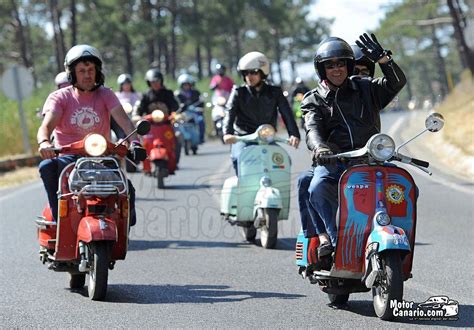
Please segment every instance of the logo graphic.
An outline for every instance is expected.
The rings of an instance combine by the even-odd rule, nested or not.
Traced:
[[[284,161],[284,158],[282,154],[278,153],[274,153],[272,156],[272,160],[275,164],[280,165],[282,165]]]
[[[77,126],[83,130],[88,131],[90,131],[94,126],[100,122],[100,119],[97,113],[90,107],[82,107],[84,108],[77,109],[72,116],[70,120],[70,124]]]
[[[387,201],[393,204],[400,204],[403,202],[404,198],[404,193],[402,187],[398,185],[391,185],[387,187],[386,192]]]
[[[446,296],[432,296],[424,302],[416,305],[414,302],[404,300],[400,302],[395,300],[390,300],[390,307],[393,308],[393,313],[395,317],[407,317],[411,320],[458,320],[459,306],[458,301],[453,300]]]

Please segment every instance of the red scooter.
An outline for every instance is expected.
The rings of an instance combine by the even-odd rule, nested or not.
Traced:
[[[151,114],[145,115],[143,118],[152,124],[149,134],[145,135],[142,140],[144,148],[146,149],[149,158],[143,161],[143,169],[146,174],[152,175],[157,178],[157,188],[164,188],[164,178],[175,172],[177,166],[176,157],[176,139],[174,129],[169,116],[164,114],[164,112],[160,110],[154,110]],[[151,169],[151,163],[154,163],[154,170]]]
[[[102,135],[93,133],[88,135],[82,140],[60,148],[52,149],[59,153],[80,155],[79,159],[65,167],[59,178],[58,201],[58,221],[54,222],[49,204],[43,211],[42,215],[36,221],[40,250],[40,259],[51,270],[70,273],[70,289],[81,289],[85,284],[86,274],[89,274],[88,291],[89,297],[93,300],[102,300],[107,295],[108,269],[113,269],[116,261],[125,259],[128,246],[129,218],[130,218],[128,188],[127,180],[116,159],[110,155],[126,156],[129,149],[122,144],[116,145],[108,141]],[[148,122],[144,121],[138,124],[136,131],[141,135],[146,134],[150,127]]]

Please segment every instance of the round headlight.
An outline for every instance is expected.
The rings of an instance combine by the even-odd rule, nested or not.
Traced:
[[[275,134],[275,130],[272,125],[267,124],[263,124],[265,125],[261,125],[257,130],[259,138],[268,142],[272,142],[274,139]]]
[[[390,224],[391,223],[391,219],[389,215],[385,212],[379,211],[381,212],[379,212],[375,214],[375,218],[378,224],[382,226],[385,226]]]
[[[164,112],[160,110],[154,110],[151,115],[153,121],[158,123],[159,122],[163,121],[163,120],[165,116]]]
[[[95,133],[88,135],[85,139],[84,144],[84,148],[87,154],[94,157],[100,156],[104,154],[107,149],[107,141],[104,136]]]
[[[385,134],[377,134],[371,138],[368,142],[368,152],[375,160],[380,161],[385,161],[389,159],[393,156],[395,149],[395,143],[393,139],[389,136]]]
[[[227,100],[226,99],[225,97],[221,96],[220,95],[217,99],[217,105],[222,106],[224,106],[225,105]]]

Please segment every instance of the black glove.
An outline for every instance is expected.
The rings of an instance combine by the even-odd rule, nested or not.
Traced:
[[[143,148],[139,142],[135,141],[134,142],[133,141],[129,150],[128,157],[129,158],[134,161],[142,161],[146,159],[147,158],[147,154],[145,149]]]
[[[378,62],[382,58],[385,56],[389,56],[393,53],[389,50],[384,50],[376,38],[375,34],[371,34],[371,39],[366,32],[363,35],[359,36],[360,40],[356,40],[356,43],[359,47],[364,55],[374,62]]]
[[[336,158],[327,158],[327,156],[329,156],[333,155],[333,153],[329,147],[325,146],[319,146],[319,147],[313,150],[313,161],[318,165],[324,165],[331,164],[335,163]]]

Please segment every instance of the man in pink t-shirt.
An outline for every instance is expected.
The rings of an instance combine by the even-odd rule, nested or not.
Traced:
[[[81,140],[89,133],[99,133],[110,139],[110,120],[111,116],[126,133],[133,131],[135,127],[125,112],[113,91],[103,86],[104,78],[102,71],[102,57],[96,48],[86,45],[76,45],[69,50],[65,59],[65,67],[71,86],[66,87],[55,91],[49,95],[43,107],[44,119],[38,130],[37,137],[40,155],[43,159],[39,166],[39,171],[47,193],[54,220],[57,221],[58,205],[57,199],[58,181],[59,175],[66,165],[77,160],[77,155],[62,155],[56,157],[50,137],[54,135],[54,147],[60,147]],[[134,190],[129,182],[129,188],[131,207],[131,223],[135,222],[134,215]],[[133,146],[140,148],[136,133],[130,137]]]
[[[216,64],[216,71],[217,73],[211,80],[209,88],[214,91],[216,97],[222,96],[228,98],[232,90],[234,83],[232,79],[225,75],[226,71],[226,67],[221,64]]]

